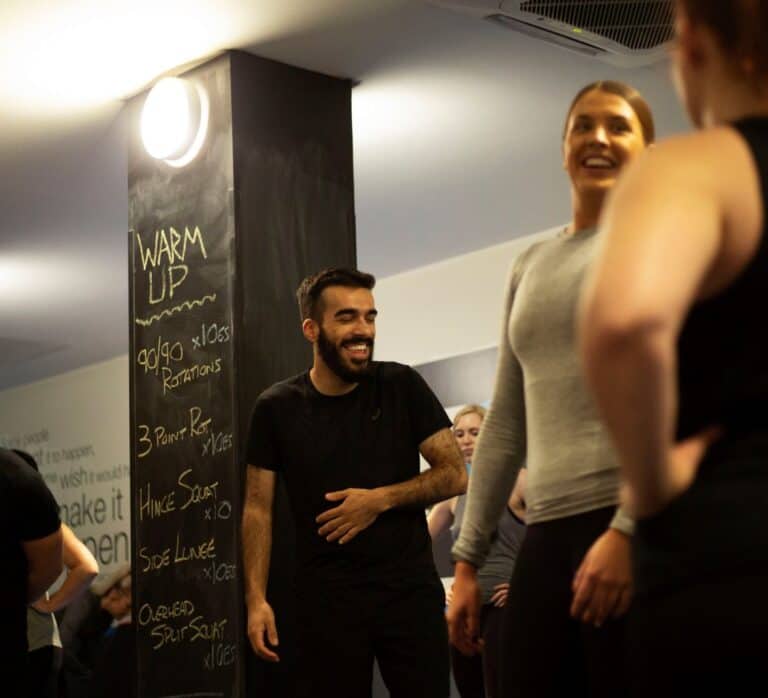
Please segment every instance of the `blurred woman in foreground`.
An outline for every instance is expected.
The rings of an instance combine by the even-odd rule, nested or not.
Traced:
[[[612,195],[603,219],[604,244],[583,297],[579,339],[587,376],[615,445],[627,485],[626,500],[638,519],[634,548],[637,591],[630,640],[638,696],[742,695],[739,686],[764,686],[768,673],[768,403],[768,325],[761,311],[768,294],[768,41],[768,3],[756,0],[678,0],[673,64],[678,91],[698,132],[665,141],[630,167]]]

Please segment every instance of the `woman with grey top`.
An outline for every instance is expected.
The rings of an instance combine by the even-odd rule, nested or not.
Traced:
[[[511,573],[525,532],[523,493],[525,469],[521,469],[520,475],[498,522],[491,548],[484,564],[478,571],[478,581],[481,592],[480,633],[483,643],[483,653],[468,657],[451,646],[451,661],[453,676],[461,698],[495,698],[497,694],[500,633],[502,610],[506,603]],[[486,411],[482,406],[471,404],[460,409],[453,418],[453,433],[470,471],[474,448]],[[449,527],[454,542],[458,539],[465,507],[466,494],[437,503],[429,512],[428,523],[430,536],[434,540]],[[449,590],[446,601],[451,604],[452,594]]]
[[[503,328],[494,397],[477,446],[460,536],[452,551],[456,563],[453,601],[448,612],[451,641],[467,655],[479,651],[478,626],[479,604],[477,569],[482,566],[499,516],[520,467],[526,462],[528,473],[525,497],[528,529],[512,575],[502,631],[501,694],[504,698],[583,696],[614,698],[624,695],[624,616],[632,597],[630,537],[634,523],[618,508],[619,474],[615,456],[584,385],[575,348],[574,326],[576,305],[584,273],[595,252],[597,223],[605,197],[614,185],[623,167],[654,141],[654,125],[649,107],[635,89],[618,82],[604,81],[587,86],[576,95],[567,116],[563,142],[564,166],[571,180],[573,221],[557,238],[536,244],[519,257],[512,271],[503,318]]]

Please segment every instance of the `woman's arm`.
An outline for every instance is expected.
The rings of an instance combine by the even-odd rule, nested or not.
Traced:
[[[38,538],[22,541],[21,544],[27,561],[27,599],[30,603],[40,598],[48,587],[55,582],[62,570],[62,542],[61,527],[51,534]]]
[[[482,650],[479,638],[480,594],[476,571],[484,562],[489,549],[491,536],[496,527],[520,468],[525,460],[526,447],[525,410],[522,369],[509,344],[508,329],[512,305],[527,253],[518,258],[510,277],[502,318],[502,328],[495,388],[491,407],[483,422],[474,453],[466,506],[462,522],[460,535],[451,552],[456,561],[453,596],[447,615],[450,641],[465,654],[472,655]]]
[[[519,472],[514,486],[509,498],[507,505],[517,518],[525,522],[526,515],[525,491],[527,476],[527,468],[523,467]]]
[[[455,497],[450,499],[440,502],[433,506],[429,513],[427,520],[428,528],[431,539],[434,540],[452,525],[454,519],[453,510],[454,503],[457,498]]]
[[[503,308],[498,364],[491,406],[483,422],[473,456],[465,511],[463,516],[460,535],[452,551],[454,559],[478,568],[484,563],[492,537],[526,455],[525,407],[522,368],[509,343],[509,322],[516,292],[526,261],[534,246],[520,256],[510,275],[507,294]],[[463,565],[457,565],[458,572]]]
[[[691,480],[690,468],[675,468],[670,459],[677,414],[676,343],[683,321],[702,290],[707,288],[708,275],[717,262],[722,249],[722,212],[707,168],[701,166],[700,134],[667,143],[650,152],[631,165],[609,199],[602,221],[602,246],[582,295],[579,322],[579,347],[588,382],[615,445],[636,516],[644,516],[659,510]]]
[[[55,612],[63,608],[89,587],[99,570],[98,564],[89,550],[75,535],[67,525],[61,524],[62,538],[62,560],[67,571],[67,575],[64,581],[57,591],[47,599],[43,598],[33,605],[36,609],[43,612]]]

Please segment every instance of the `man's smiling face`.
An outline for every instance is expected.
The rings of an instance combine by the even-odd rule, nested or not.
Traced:
[[[363,288],[351,288],[343,286],[329,286],[323,290],[321,297],[322,319],[320,323],[317,344],[319,356],[331,371],[347,383],[355,383],[368,373],[373,356],[375,336],[375,321],[377,313],[371,291]]]

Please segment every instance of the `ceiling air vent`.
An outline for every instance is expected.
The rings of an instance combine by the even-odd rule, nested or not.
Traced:
[[[590,55],[614,65],[629,67],[650,64],[665,57],[665,45],[673,38],[673,0],[426,0],[432,4],[455,10],[500,24],[505,27],[583,54]]]

